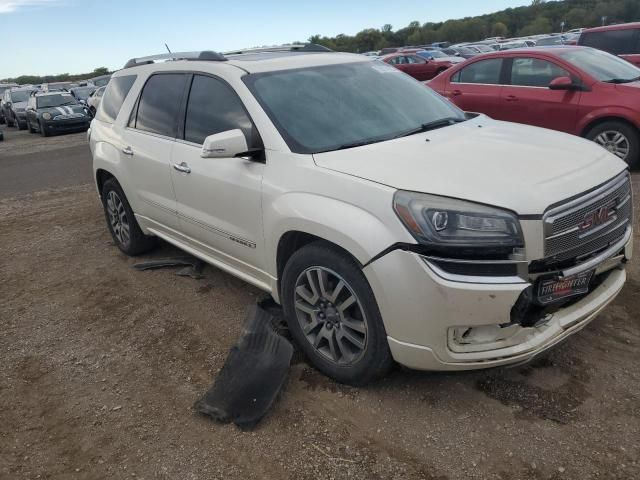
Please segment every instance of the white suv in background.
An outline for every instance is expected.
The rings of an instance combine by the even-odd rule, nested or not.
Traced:
[[[487,116],[467,114],[402,72],[365,56],[330,52],[316,45],[220,53],[175,53],[132,60],[110,80],[89,134],[96,182],[111,234],[122,252],[134,256],[152,248],[156,236],[270,293],[283,307],[293,337],[318,369],[341,382],[361,385],[384,373],[394,360],[411,368],[430,370],[465,370],[524,362],[584,327],[617,295],[626,280],[625,265],[631,257],[632,208],[630,180],[625,163],[592,142],[553,131],[490,120]]]

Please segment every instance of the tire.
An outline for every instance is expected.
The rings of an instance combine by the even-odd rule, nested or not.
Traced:
[[[32,126],[28,118],[27,121],[27,128],[30,134],[36,133],[36,131]]]
[[[42,122],[40,120],[39,122],[39,129],[41,136],[46,137],[50,136],[49,135],[49,132],[46,131]]]
[[[638,162],[640,155],[640,136],[637,130],[631,126],[623,122],[617,121],[606,121],[590,129],[585,136],[588,139],[593,141],[607,149],[631,166],[635,166]]]
[[[96,108],[92,106],[89,107],[90,114],[91,112],[92,117],[95,117],[96,112]]]
[[[9,117],[6,117],[5,119],[7,127],[12,127],[14,126],[12,122],[10,121]]]
[[[356,386],[362,386],[386,374],[393,364],[382,319],[373,293],[358,264],[347,254],[322,242],[314,242],[295,252],[288,261],[283,272],[281,291],[282,302],[288,326],[292,336],[314,366],[323,373],[339,382]],[[326,287],[321,289],[320,277]],[[310,287],[312,280],[315,288]]]
[[[15,119],[15,126],[19,131],[21,130],[25,130],[26,128],[21,125],[17,117]]]
[[[107,225],[113,239],[122,252],[130,256],[136,256],[144,253],[150,250],[156,246],[156,238],[144,234],[136,221],[135,216],[121,187],[115,179],[111,178],[104,183],[101,196]]]

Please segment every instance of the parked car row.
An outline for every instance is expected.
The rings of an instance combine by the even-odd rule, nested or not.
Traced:
[[[509,50],[482,55],[455,66],[426,84],[464,110],[483,113],[497,119],[543,127],[584,137],[596,142],[629,164],[637,163],[640,155],[640,68],[606,52],[586,47],[539,47],[522,50]]]

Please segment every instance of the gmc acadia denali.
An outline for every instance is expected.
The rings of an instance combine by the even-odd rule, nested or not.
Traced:
[[[619,293],[626,279],[625,266],[632,254],[632,192],[626,164],[603,148],[586,140],[544,129],[496,121],[482,115],[467,114],[399,70],[364,56],[331,52],[310,44],[218,54],[210,51],[165,54],[131,60],[110,81],[89,132],[95,179],[110,231],[118,247],[129,256],[149,251],[157,237],[270,293],[283,307],[293,338],[317,368],[340,382],[361,385],[384,373],[394,360],[407,367],[428,370],[466,370],[525,362],[583,328]]]

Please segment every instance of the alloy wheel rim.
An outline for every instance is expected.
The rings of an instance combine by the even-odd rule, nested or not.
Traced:
[[[605,148],[610,152],[622,159],[626,160],[630,150],[630,146],[629,141],[625,135],[618,131],[612,130],[602,132],[594,138],[595,142]]]
[[[124,246],[128,245],[130,238],[130,227],[123,203],[118,195],[115,191],[110,191],[107,196],[107,209],[112,230],[119,242]]]
[[[359,299],[346,280],[335,272],[324,267],[314,266],[303,271],[296,280],[294,298],[294,305],[298,322],[306,339],[318,353],[331,362],[341,366],[351,365],[357,362],[365,352],[367,344],[367,319]]]

